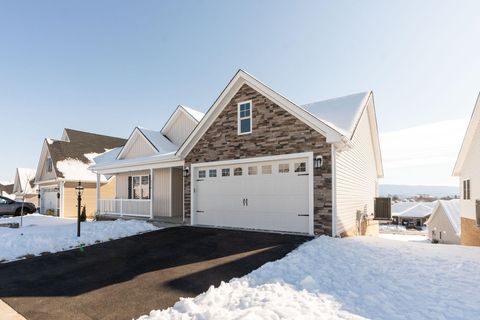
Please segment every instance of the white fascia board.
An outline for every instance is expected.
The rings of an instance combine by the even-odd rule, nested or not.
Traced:
[[[269,99],[276,104],[283,108],[303,122],[308,125],[327,138],[327,143],[334,143],[342,140],[343,135],[320,120],[299,106],[289,100],[250,75],[243,70],[239,70],[207,112],[207,113],[177,152],[177,155],[184,157],[193,147],[211,125],[220,113],[226,106],[237,92],[243,84],[247,84],[255,90]]]
[[[164,160],[148,160],[140,162],[133,162],[118,164],[120,163],[110,164],[111,165],[95,166],[89,167],[90,170],[95,173],[111,175],[113,174],[125,172],[136,171],[161,168],[178,167],[184,165],[184,161],[178,158],[174,159],[170,159]]]
[[[151,148],[154,153],[158,153],[158,151],[152,143],[142,132],[138,127],[135,127],[135,128],[128,139],[124,146],[123,146],[116,159],[121,159],[121,157],[125,155],[124,154],[130,150],[131,146],[131,145],[135,143],[138,136],[139,136],[147,142],[147,143]]]
[[[377,120],[374,101],[373,92],[370,92],[369,98],[367,101],[367,106],[366,108],[368,112],[370,128],[371,135],[372,141],[374,148],[376,164],[377,172],[377,178],[383,178],[384,176],[383,163],[380,144],[380,139]]]

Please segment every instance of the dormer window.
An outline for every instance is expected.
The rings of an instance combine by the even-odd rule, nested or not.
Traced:
[[[238,134],[241,135],[246,134],[250,134],[252,131],[252,102],[250,101],[245,101],[247,102],[242,102],[238,104]]]
[[[52,172],[53,170],[53,164],[51,158],[48,158],[47,160],[46,171],[48,172]]]

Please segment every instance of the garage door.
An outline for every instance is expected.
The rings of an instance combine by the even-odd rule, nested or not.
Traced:
[[[57,211],[57,192],[52,189],[44,189],[46,190],[42,190],[41,197],[41,213],[46,214],[49,209]]]
[[[309,211],[309,167],[307,158],[292,159],[269,161],[255,161],[224,165],[202,165],[193,169],[193,187],[192,224],[203,225],[290,232],[301,233],[309,233],[310,218]]]

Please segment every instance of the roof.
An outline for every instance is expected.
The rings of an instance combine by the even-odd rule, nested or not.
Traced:
[[[453,174],[455,176],[461,175],[462,169],[467,156],[475,137],[476,132],[479,130],[480,118],[480,94],[479,94],[476,101],[470,120],[465,136],[454,167]]]
[[[7,194],[11,195],[13,192],[13,190],[14,184],[1,184],[0,182],[0,196],[4,191]]]
[[[362,92],[341,97],[311,103],[303,105],[301,107],[332,127],[343,135],[350,138],[352,137],[359,119],[365,106],[371,92]]]
[[[170,116],[169,118],[165,123],[163,127],[160,131],[164,134],[168,134],[168,131],[176,120],[180,117],[182,113],[184,114],[193,121],[196,126],[203,118],[205,114],[201,112],[185,106],[180,104]]]
[[[147,139],[157,151],[157,152],[161,154],[165,153],[174,152],[178,149],[178,146],[177,146],[173,143],[159,131],[151,130],[139,127],[136,128],[147,138]]]
[[[451,200],[439,200],[437,205],[433,213],[429,219],[425,224],[429,224],[435,216],[441,212],[442,210],[438,210],[438,208],[443,207],[443,211],[450,222],[457,235],[460,235],[461,231],[461,226],[460,203],[460,199],[453,199]]]
[[[422,218],[426,217],[431,214],[436,205],[436,202],[399,202],[392,205],[392,216],[396,216],[406,218]]]
[[[179,105],[186,111],[198,122],[201,121],[205,114],[206,113],[201,112],[185,106],[183,105]]]
[[[81,180],[86,174],[82,165],[81,172],[72,167],[71,161],[66,165],[62,165],[69,160],[76,160],[76,164],[80,164],[90,165],[93,161],[93,156],[103,153],[107,150],[122,146],[126,143],[126,139],[97,134],[70,129],[64,129],[68,136],[69,141],[55,140],[51,140],[47,141],[48,149],[57,174],[57,178],[62,178],[76,180]]]
[[[34,183],[36,174],[36,170],[35,169],[27,168],[17,168],[16,173],[14,190],[23,194],[33,194],[36,192],[34,187]],[[17,186],[17,177],[18,179],[19,186]]]

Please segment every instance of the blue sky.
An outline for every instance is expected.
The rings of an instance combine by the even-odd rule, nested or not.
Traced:
[[[480,18],[480,2],[454,1],[236,1],[0,1],[0,106],[3,149],[0,154],[0,180],[13,179],[15,167],[36,167],[43,139],[47,137],[60,138],[64,127],[126,137],[136,125],[158,130],[179,103],[206,111],[239,67],[244,69],[299,104],[370,89],[374,91],[380,132],[387,133],[422,125],[469,117],[480,87]],[[385,162],[385,182],[415,184],[451,184],[452,155],[459,150],[458,140],[449,146],[450,159],[432,172],[421,176],[421,165],[393,166]],[[388,151],[408,156],[408,147],[404,150]],[[424,137],[414,135],[412,143]]]

